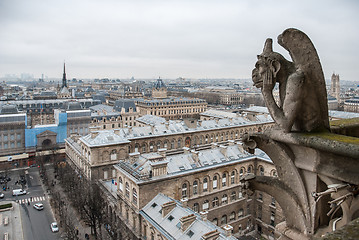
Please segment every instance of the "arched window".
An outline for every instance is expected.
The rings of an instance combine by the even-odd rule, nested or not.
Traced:
[[[231,212],[229,219],[229,221],[231,221],[235,220],[235,212],[233,212],[235,211]]]
[[[178,141],[178,145],[177,143],[178,147],[179,148],[183,147],[181,145],[181,139],[179,137]]]
[[[111,152],[111,156],[110,157],[112,161],[115,160],[117,160],[117,152],[114,148]]]
[[[222,187],[225,187],[226,185],[227,178],[226,173],[223,173],[222,178]]]
[[[272,170],[271,174],[273,177],[277,177],[277,171],[276,170]]]
[[[137,198],[137,192],[135,188],[133,188],[132,192],[133,190],[133,199],[132,200],[134,204],[137,204],[137,200],[138,196]]]
[[[244,173],[244,169],[242,167],[240,170],[240,177],[242,177]]]
[[[218,197],[215,197],[212,202],[212,207],[216,207],[219,206],[219,201]]]
[[[196,179],[193,183],[193,195],[199,194],[198,193],[198,182]]]
[[[151,142],[150,145],[150,152],[153,152],[154,148],[153,142]]]
[[[265,167],[261,166],[259,168],[260,175],[263,176],[264,174],[264,168]]]
[[[236,199],[236,193],[234,190],[231,194],[231,201],[237,200]]]
[[[231,176],[231,184],[235,184],[235,171],[232,171]]]
[[[142,146],[142,153],[146,153],[146,145],[144,143]]]
[[[218,219],[216,218],[215,217],[212,221],[212,223],[218,226]]]
[[[139,144],[135,144],[135,152],[139,152]]]
[[[122,193],[123,191],[123,182],[121,177],[119,177],[119,189]]]
[[[198,212],[199,212],[199,204],[198,203],[194,203],[193,207],[193,211]]]
[[[214,176],[213,179],[213,186],[212,184],[213,188],[213,189],[217,189],[217,184],[218,186],[217,181],[217,176]]]
[[[249,173],[253,172],[252,171],[252,166],[250,166],[252,165],[248,166],[247,171]]]
[[[208,179],[206,178],[204,178],[203,183],[203,192],[207,192],[208,190]]]
[[[187,183],[184,183],[182,186],[182,198],[186,198],[187,196]]]
[[[221,200],[222,204],[227,204],[228,202],[228,198],[227,194],[224,194],[222,197],[222,202]]]
[[[128,182],[126,182],[126,189],[125,193],[126,197],[128,197],[129,199],[130,194],[130,190]]]
[[[176,148],[174,147],[175,141],[173,139],[171,142],[171,149],[172,149]]]
[[[206,200],[203,202],[202,209],[204,210],[208,210],[209,206],[209,202],[210,201]]]
[[[164,148],[166,148],[167,150],[168,144],[166,139],[164,142]]]
[[[221,219],[221,225],[227,224],[227,215],[223,215]]]
[[[241,208],[238,213],[238,218],[244,217],[243,216],[244,212],[242,208]]]

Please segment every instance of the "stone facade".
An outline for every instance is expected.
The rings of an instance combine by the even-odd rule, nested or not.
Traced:
[[[276,170],[270,161],[255,156],[236,159],[228,158],[225,164],[216,165],[212,163],[196,168],[173,171],[169,170],[157,175],[138,175],[132,167],[137,163],[143,164],[142,157],[152,162],[152,170],[155,165],[156,159],[148,154],[136,155],[131,155],[128,160],[115,166],[116,172],[117,192],[118,200],[115,213],[139,238],[144,239],[144,228],[139,211],[160,192],[174,199],[181,201],[183,206],[186,206],[201,214],[206,214],[205,218],[218,226],[224,227],[229,224],[233,229],[233,233],[239,236],[257,229],[266,239],[275,234],[275,225],[283,220],[280,207],[276,203],[269,195],[259,192],[252,195],[242,195],[239,178],[247,173],[252,173],[262,175],[276,175]],[[196,161],[201,162],[201,153],[207,151],[215,153],[219,151],[223,153],[221,159],[226,158],[227,150],[229,156],[235,145],[218,147],[214,145],[211,149],[191,153],[194,158],[199,157]],[[187,154],[186,149],[184,154],[165,156],[161,151],[156,155],[158,160],[172,166],[173,162],[180,163],[175,159]]]

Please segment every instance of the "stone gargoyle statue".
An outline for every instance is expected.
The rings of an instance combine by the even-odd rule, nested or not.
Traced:
[[[262,53],[257,56],[258,59],[252,72],[252,79],[256,87],[261,89],[266,104],[273,119],[283,132],[309,132],[325,130],[329,130],[329,125],[327,99],[326,89],[324,77],[320,61],[316,50],[313,44],[307,35],[300,30],[289,28],[278,36],[278,43],[288,51],[293,61],[293,62],[288,61],[279,53],[273,52],[272,45],[272,39],[267,39]],[[277,104],[273,96],[273,90],[277,81],[279,84],[279,104]]]

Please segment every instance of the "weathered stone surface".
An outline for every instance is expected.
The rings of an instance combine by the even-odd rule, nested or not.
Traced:
[[[252,79],[256,87],[261,88],[265,102],[273,119],[284,132],[297,131],[311,132],[320,130],[329,129],[327,98],[324,76],[318,55],[313,44],[306,34],[296,29],[291,28],[284,31],[278,38],[278,43],[288,51],[294,62],[287,61],[281,54],[272,51],[272,39],[267,39],[262,54],[258,55],[258,60],[252,73]],[[279,86],[280,104],[275,102],[272,92],[277,82]]]

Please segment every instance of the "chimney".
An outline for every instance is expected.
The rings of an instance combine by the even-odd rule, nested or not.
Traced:
[[[220,234],[218,230],[214,230],[214,231],[209,232],[203,235],[202,238],[204,240],[217,240],[219,238],[219,234]]]
[[[175,201],[171,201],[171,202],[164,203],[161,207],[162,207],[162,216],[163,218],[171,211],[176,207],[176,203]]]
[[[93,139],[100,134],[98,133],[100,132],[91,132],[91,139]]]
[[[188,198],[183,198],[179,201],[181,201],[183,207],[187,207],[188,205]]]
[[[201,217],[203,221],[207,221],[208,211],[204,210],[205,211],[201,211],[200,214]]]
[[[226,158],[227,156],[227,146],[221,145],[220,146],[220,151]]]
[[[181,218],[180,217],[181,229],[183,232],[186,231],[189,226],[196,220],[196,216],[194,214],[190,214],[192,215],[185,216]]]
[[[95,127],[89,127],[89,132],[92,132],[100,130],[99,129],[99,127],[97,126],[93,126]]]
[[[232,226],[228,224],[228,225],[223,226],[222,228],[224,229],[226,237],[231,237],[232,236],[232,232],[233,228]]]
[[[195,162],[199,162],[199,152],[194,150],[191,150],[192,155],[192,159],[193,158]]]
[[[165,148],[161,148],[157,150],[158,154],[159,154],[165,158],[166,157],[166,153],[167,149]]]
[[[190,148],[186,147],[183,147],[184,153],[185,154],[189,154],[190,152]]]

